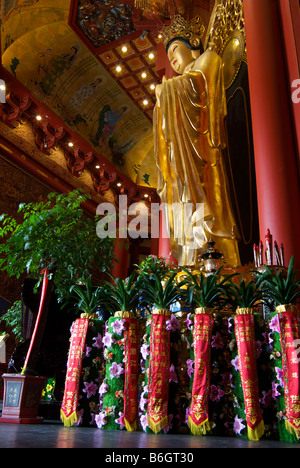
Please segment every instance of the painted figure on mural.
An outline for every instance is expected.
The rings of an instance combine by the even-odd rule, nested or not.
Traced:
[[[197,265],[199,255],[210,239],[214,240],[218,249],[223,252],[226,262],[233,266],[240,265],[238,246],[238,232],[231,205],[222,152],[226,145],[224,122],[226,114],[226,102],[221,59],[210,44],[204,53],[201,39],[204,34],[205,29],[200,17],[195,18],[189,23],[180,16],[176,16],[169,26],[164,27],[163,39],[172,68],[177,72],[178,76],[162,82],[156,89],[157,103],[154,114],[154,127],[155,155],[158,168],[158,190],[165,212],[165,217],[170,236],[171,248],[180,265]]]

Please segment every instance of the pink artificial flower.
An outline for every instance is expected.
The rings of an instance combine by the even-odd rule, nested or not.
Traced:
[[[89,398],[95,395],[98,387],[97,386],[97,385],[92,382],[84,382],[85,389],[84,387],[83,392],[87,394],[87,398]]]
[[[119,418],[115,420],[116,423],[120,425],[120,429],[122,430],[125,426],[124,415],[124,413],[119,412]]]
[[[239,419],[237,414],[235,417],[233,429],[235,433],[236,434],[241,435],[240,433],[246,426],[243,424],[242,423],[243,419]]]
[[[224,343],[221,335],[218,331],[215,336],[212,337],[212,347],[216,348],[217,349],[223,349],[224,347]]]
[[[142,411],[145,411],[145,405],[147,404],[148,400],[149,399],[144,397],[145,393],[142,393],[140,399],[140,401],[139,406]]]
[[[95,341],[93,345],[92,346],[97,348],[100,349],[103,347],[102,335],[99,333],[98,332],[98,336],[93,338],[94,342]]]
[[[99,393],[101,397],[104,393],[106,393],[109,387],[107,384],[108,383],[103,382],[100,387],[99,389]]]
[[[121,335],[123,330],[124,330],[124,325],[125,321],[122,319],[118,319],[114,321],[111,326],[112,328],[114,333],[118,335]]]
[[[281,368],[276,367],[275,369],[276,373],[277,380],[279,381],[279,385],[284,388],[283,371]]]
[[[189,377],[191,377],[191,374],[194,373],[193,364],[194,366],[194,361],[190,359],[189,358],[186,362],[187,366],[187,372]]]
[[[234,358],[236,359],[231,360],[231,363],[235,369],[235,371],[239,371],[239,360],[238,355]]]
[[[111,378],[115,378],[113,377],[119,378],[120,376],[120,375],[124,373],[124,368],[123,370],[122,364],[119,364],[115,362],[113,362],[112,365],[109,370],[110,370],[110,372]]]
[[[172,331],[180,330],[181,328],[180,322],[178,320],[173,313],[171,316],[170,320],[167,320],[166,325],[167,330]]]
[[[184,323],[186,324],[188,330],[191,330],[193,323],[194,322],[190,319],[191,313],[188,313],[187,316],[187,318]]]
[[[275,401],[277,397],[281,395],[282,394],[278,391],[278,387],[280,384],[274,381],[272,381],[272,396]]]
[[[225,394],[223,390],[222,390],[220,386],[211,385],[210,390],[210,399],[213,401],[220,401],[220,398]]]
[[[149,347],[150,346],[146,343],[144,343],[141,348],[141,353],[144,360],[146,360],[148,355],[150,354]]]
[[[146,432],[146,428],[148,427],[147,419],[147,415],[145,414],[140,417],[140,421],[143,431]]]
[[[271,320],[269,324],[269,327],[273,333],[275,332],[280,333],[280,330],[279,317],[277,313]]]
[[[174,381],[172,382],[178,383],[178,380],[174,365],[172,364],[170,368],[169,378],[169,382]]]
[[[85,346],[84,353],[83,359],[84,358],[89,358],[90,356],[89,357],[90,352],[92,349],[91,347]]]
[[[185,424],[188,424],[189,423],[189,419],[190,407],[187,407],[185,415]]]
[[[260,400],[260,403],[265,407],[272,407],[274,403],[273,400],[272,390],[271,390],[267,392],[264,391],[262,392],[263,396]]]
[[[106,414],[102,412],[100,413],[99,414],[95,416],[95,422],[98,428],[101,429],[102,427],[103,426],[107,424],[107,421],[105,419]]]
[[[114,342],[114,340],[112,338],[112,333],[108,333],[110,332],[106,333],[103,339],[103,342],[104,346],[110,348]]]

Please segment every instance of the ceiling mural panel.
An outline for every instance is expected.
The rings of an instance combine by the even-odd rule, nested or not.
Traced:
[[[120,44],[114,49],[95,56],[69,25],[70,0],[6,0],[2,12],[2,62],[5,68],[19,80],[37,100],[44,103],[48,108],[65,121],[69,128],[92,145],[95,150],[115,165],[117,169],[138,184],[155,187],[156,181],[156,169],[153,156],[153,147],[151,114],[155,101],[150,99],[148,103],[149,109],[143,102],[152,93],[151,82],[157,78],[150,64],[147,79],[142,76],[144,63],[150,58],[142,59],[134,53],[139,48],[145,55],[153,47],[152,43],[136,38],[132,46],[128,44],[128,55],[121,74],[113,69],[119,61]],[[119,21],[125,10],[127,15],[130,9],[123,10],[116,2],[104,2],[97,2],[104,7],[111,3],[115,3]],[[81,6],[90,3],[81,1]],[[99,13],[98,22],[102,20]],[[118,77],[114,78],[114,70]]]

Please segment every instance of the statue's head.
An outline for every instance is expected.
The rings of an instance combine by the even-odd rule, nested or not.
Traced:
[[[194,18],[191,22],[187,22],[185,19],[178,15],[173,20],[170,25],[163,28],[163,42],[165,46],[171,66],[178,74],[182,74],[187,66],[195,60],[204,51],[202,41],[205,30],[204,25],[200,17]]]

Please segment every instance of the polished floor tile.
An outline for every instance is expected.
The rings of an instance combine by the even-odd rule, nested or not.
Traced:
[[[111,431],[101,430],[94,428],[77,428],[75,427],[67,428],[58,422],[45,422],[39,425],[21,425],[4,423],[0,424],[0,448],[97,448],[108,449],[105,453],[123,454],[125,449],[147,449],[141,452],[146,455],[152,451],[154,452],[164,449],[168,449],[170,453],[176,453],[181,451],[186,454],[190,449],[195,454],[195,449],[206,448],[300,448],[300,444],[291,444],[283,442],[269,441],[264,440],[257,442],[253,442],[236,438],[202,437],[197,437],[185,434],[175,435],[168,434],[164,435],[147,434],[143,432]]]

